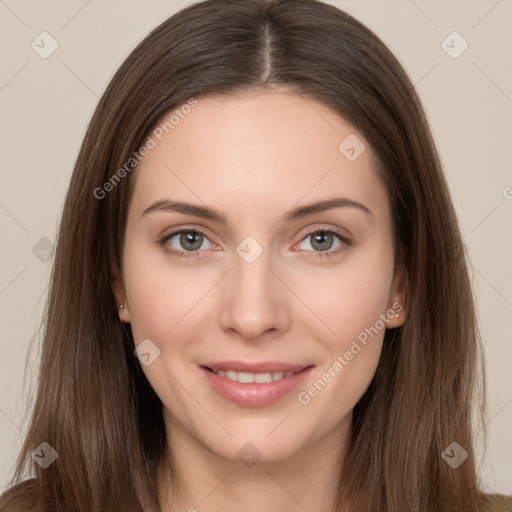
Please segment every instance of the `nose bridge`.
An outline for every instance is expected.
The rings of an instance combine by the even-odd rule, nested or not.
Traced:
[[[287,300],[284,295],[284,288],[270,269],[274,266],[271,249],[260,244],[254,237],[248,236],[236,247],[233,257],[233,270],[230,274],[223,301],[222,322],[224,329],[236,330],[245,339],[255,339],[268,330],[281,330],[285,328],[289,318],[287,307]]]

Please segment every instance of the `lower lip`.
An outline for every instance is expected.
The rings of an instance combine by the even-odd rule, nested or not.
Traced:
[[[289,377],[285,377],[280,380],[269,383],[241,383],[230,380],[226,377],[222,377],[208,370],[204,367],[200,367],[212,387],[220,396],[237,404],[249,407],[259,407],[267,405],[278,400],[300,385],[313,368],[311,366]]]

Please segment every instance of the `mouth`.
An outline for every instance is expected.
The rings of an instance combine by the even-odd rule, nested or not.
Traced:
[[[266,384],[282,380],[282,379],[290,377],[298,373],[303,370],[293,372],[295,371],[289,371],[263,372],[257,373],[241,371],[227,370],[215,370],[208,367],[202,366],[207,370],[221,377],[225,377],[229,380],[243,384],[253,383],[262,384]]]
[[[299,386],[314,367],[314,365],[292,365],[278,362],[246,363],[232,361],[228,362],[210,363],[199,365],[208,382],[215,392],[225,399],[247,407],[257,407],[267,405],[283,397]]]

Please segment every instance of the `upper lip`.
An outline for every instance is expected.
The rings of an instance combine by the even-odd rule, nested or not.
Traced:
[[[244,372],[255,373],[284,372],[292,371],[293,372],[299,372],[312,365],[304,364],[292,364],[276,361],[271,361],[251,362],[235,361],[227,361],[207,362],[200,365],[216,371],[223,370],[227,370]]]

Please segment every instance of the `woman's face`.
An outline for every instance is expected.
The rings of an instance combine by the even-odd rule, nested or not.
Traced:
[[[337,440],[350,426],[352,410],[371,382],[379,360],[385,329],[399,326],[404,320],[403,297],[403,279],[399,267],[395,273],[390,207],[384,185],[373,167],[368,143],[350,124],[320,103],[282,90],[233,96],[200,97],[194,107],[182,109],[172,123],[150,134],[155,144],[132,174],[132,195],[129,204],[121,274],[112,282],[123,320],[130,322],[144,372],[163,404],[165,422],[171,436],[227,459],[258,458],[269,461],[283,459],[326,439]]]

